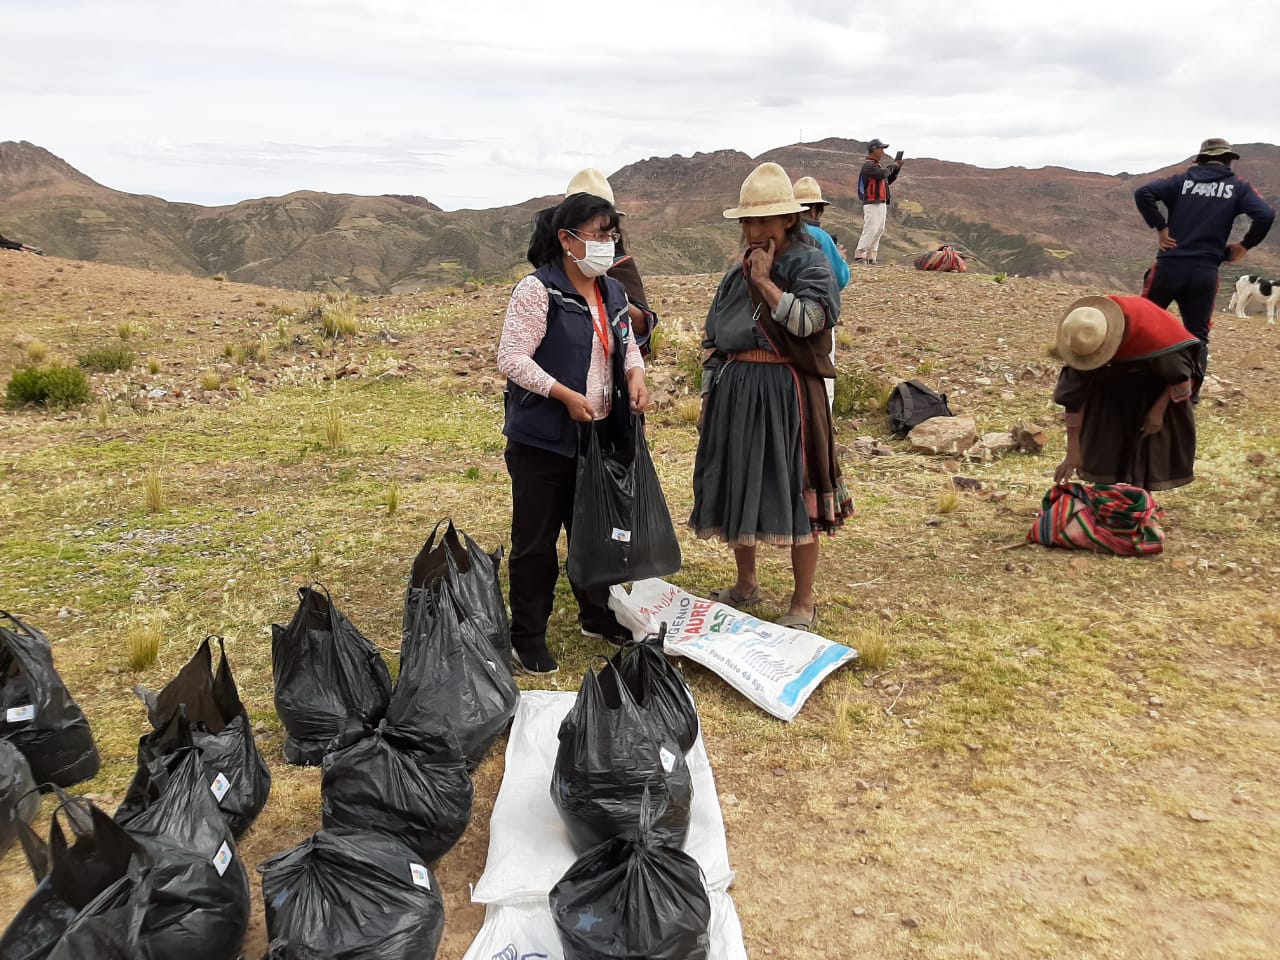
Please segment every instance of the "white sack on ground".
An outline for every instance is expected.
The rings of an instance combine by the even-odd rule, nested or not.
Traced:
[[[621,586],[612,588],[609,602],[620,620],[633,630],[656,632],[660,623],[667,623],[664,649],[669,655],[686,657],[711,670],[762,709],[786,721],[793,720],[810,695],[831,672],[858,657],[856,651],[809,632],[784,627],[753,617],[725,604],[697,597],[658,578],[635,582],[629,596]]]
[[[463,960],[518,960],[545,955],[548,960],[564,960],[547,899],[549,891],[578,858],[550,796],[550,783],[557,749],[559,726],[575,700],[575,692],[523,691],[515,716],[506,752],[506,768],[491,818],[489,850],[485,870],[472,892],[472,901],[487,904],[485,923]],[[701,735],[686,756],[693,783],[692,817],[684,850],[698,862],[703,871],[711,897],[710,960],[747,960],[736,910],[726,890],[733,878],[717,791]]]

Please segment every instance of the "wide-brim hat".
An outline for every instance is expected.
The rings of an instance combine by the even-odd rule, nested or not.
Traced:
[[[804,207],[796,200],[792,183],[785,171],[778,163],[766,162],[756,167],[747,177],[741,186],[738,206],[724,211],[723,216],[728,219],[738,219],[748,217],[763,217],[804,212]]]
[[[1069,306],[1059,322],[1056,341],[1057,352],[1065,364],[1078,370],[1090,370],[1103,366],[1114,357],[1124,337],[1125,319],[1122,309],[1115,300],[1104,296],[1087,296],[1076,301]]]
[[[1232,160],[1239,159],[1239,155],[1234,150],[1231,144],[1223,138],[1209,138],[1202,142],[1197,155],[1222,160]]]
[[[793,185],[794,196],[797,202],[803,205],[829,205],[830,201],[823,199],[820,184],[812,177],[805,176],[795,181]]]
[[[585,168],[574,175],[565,190],[565,197],[577,193],[585,193],[605,200],[616,208],[616,204],[612,188],[604,174],[596,168]],[[621,217],[623,211],[617,211]]]

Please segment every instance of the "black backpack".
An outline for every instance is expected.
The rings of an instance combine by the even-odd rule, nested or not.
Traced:
[[[947,403],[947,395],[938,393],[916,380],[900,382],[893,390],[887,404],[887,413],[890,432],[897,437],[903,437],[914,427],[931,418],[942,416],[954,416]]]

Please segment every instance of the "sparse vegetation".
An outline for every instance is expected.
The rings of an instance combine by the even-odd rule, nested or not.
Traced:
[[[108,423],[111,410],[110,401],[104,397],[99,402],[96,407],[96,418],[100,427],[105,427]]]
[[[396,514],[399,504],[399,490],[397,482],[393,479],[389,484],[386,492],[384,496],[384,503],[388,516]]]
[[[42,341],[38,340],[34,340],[27,344],[25,349],[26,361],[28,365],[37,366],[45,362],[49,354],[49,347]]]
[[[998,284],[1003,284],[1007,279],[1007,273],[1003,272],[1000,272],[993,275],[992,278],[993,281]]]
[[[321,324],[324,335],[331,339],[345,338],[353,336],[359,331],[359,323],[357,315],[357,305],[352,299],[344,297],[331,299],[327,296],[325,305],[322,309]]]
[[[117,326],[117,334],[120,340],[127,341],[133,338],[137,333],[137,326],[131,321],[126,319],[120,322]]]
[[[78,406],[88,402],[91,394],[88,381],[83,371],[77,367],[51,365],[24,368],[15,372],[6,387],[6,399],[13,405],[37,405],[52,409],[63,409]]]
[[[676,408],[677,418],[684,423],[696,423],[701,412],[701,396],[683,397],[678,403]]]
[[[153,375],[159,374],[162,368],[160,359],[153,356],[148,359],[148,372]]]
[[[953,513],[960,507],[960,497],[958,491],[950,484],[939,494],[936,506],[936,513],[943,515]]]
[[[222,381],[218,373],[211,371],[207,371],[201,374],[200,381],[201,388],[206,391],[215,391],[220,389]]]
[[[80,367],[91,372],[102,373],[109,373],[132,368],[136,359],[132,351],[123,345],[106,347],[89,351],[80,355],[77,359]]]

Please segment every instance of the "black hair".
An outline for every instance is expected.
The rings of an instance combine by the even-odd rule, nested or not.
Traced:
[[[586,193],[576,193],[568,196],[557,206],[544,209],[535,216],[527,257],[532,266],[537,269],[558,261],[565,255],[557,237],[560,230],[576,230],[603,215],[607,218],[606,230],[616,230],[619,223],[619,215],[613,205],[602,198]]]

